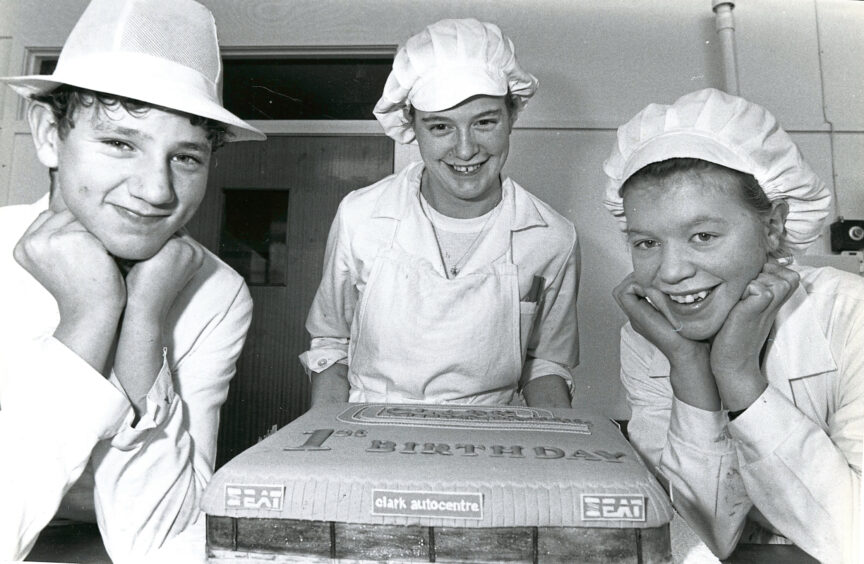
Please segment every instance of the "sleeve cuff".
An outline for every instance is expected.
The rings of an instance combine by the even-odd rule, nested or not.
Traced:
[[[307,373],[311,379],[312,374],[319,373],[325,370],[336,363],[347,365],[347,352],[342,350],[334,349],[313,349],[302,353],[299,357],[300,361]]]
[[[143,434],[164,424],[171,411],[171,406],[179,399],[173,387],[172,375],[167,360],[167,349],[163,348],[163,362],[159,372],[145,399],[145,411],[141,413],[138,421],[133,427],[132,423],[134,415],[131,411],[124,421],[121,429],[112,441],[112,446],[120,448],[128,448],[140,441]],[[123,390],[118,379],[112,370],[111,383],[120,390]]]
[[[4,394],[3,409],[13,411],[17,409],[33,410],[38,408],[42,421],[63,427],[73,421],[76,428],[90,431],[98,441],[114,436],[132,414],[131,406],[124,394],[111,385],[104,376],[53,336],[36,343],[32,350],[22,351],[22,358],[28,359],[26,364],[9,373],[17,376],[14,380],[10,380]]]
[[[538,358],[528,358],[524,364],[522,372],[522,381],[523,385],[528,382],[543,376],[552,375],[557,375],[564,379],[572,390],[572,376],[569,370],[564,366],[555,362]]]
[[[715,454],[723,454],[734,450],[727,429],[727,417],[723,411],[707,411],[690,405],[673,396],[669,431],[669,435],[679,442],[706,453]]]
[[[806,418],[780,391],[770,384],[757,399],[733,421],[729,423],[729,431],[736,444],[743,463],[750,463],[760,460],[773,452],[789,437],[791,432]]]

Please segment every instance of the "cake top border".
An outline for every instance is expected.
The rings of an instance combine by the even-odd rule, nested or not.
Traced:
[[[593,424],[589,419],[561,417],[547,409],[515,406],[503,406],[491,408],[487,406],[454,405],[377,404],[353,404],[335,417],[338,421],[352,424],[465,429],[547,431],[591,435]]]

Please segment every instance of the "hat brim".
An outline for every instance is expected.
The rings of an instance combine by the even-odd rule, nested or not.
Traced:
[[[83,79],[56,73],[52,75],[31,75],[12,77],[0,77],[0,81],[5,82],[17,93],[26,98],[36,95],[46,94],[63,85],[67,85],[112,95],[124,97],[173,110],[214,120],[225,125],[229,134],[226,138],[226,142],[265,140],[266,135],[214,102],[191,89],[179,93],[177,85],[155,77],[147,77],[146,85],[144,78],[139,75],[139,80],[124,83],[106,76],[100,80],[100,74],[94,73]]]
[[[650,164],[674,158],[694,158],[706,161],[743,172],[753,174],[756,170],[756,166],[745,155],[731,147],[717,141],[714,137],[694,131],[679,131],[673,130],[666,133],[655,136],[638,148],[634,150],[623,166],[620,184],[622,184],[634,174],[644,167]]]
[[[434,112],[447,110],[474,96],[482,95],[495,96],[505,96],[508,91],[507,81],[503,74],[494,72],[474,66],[467,67],[442,66],[428,72],[416,83],[412,89],[409,97],[411,105],[418,110],[429,112]]]

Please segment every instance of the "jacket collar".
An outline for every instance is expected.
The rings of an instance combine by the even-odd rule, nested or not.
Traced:
[[[767,353],[766,364],[770,381],[775,370],[782,369],[788,380],[803,378],[837,370],[837,365],[831,353],[830,345],[822,330],[822,326],[803,286],[799,284],[791,296],[778,312],[771,336],[774,340]]]
[[[397,174],[395,180],[387,190],[383,191],[377,202],[372,217],[387,218],[400,220],[405,218],[414,206],[419,206],[418,196],[420,188],[420,182],[424,168],[423,162],[415,162],[405,168]],[[528,228],[547,225],[536,205],[527,192],[507,176],[502,183],[502,199],[507,207],[511,207],[512,211],[510,230],[516,231]]]
[[[422,161],[410,165],[398,173],[376,202],[372,217],[393,219],[399,222],[395,241],[406,251],[428,257],[439,253],[435,236],[429,221],[425,216],[419,202],[420,181],[424,167]],[[531,196],[511,179],[505,178],[502,184],[502,208],[484,239],[465,265],[462,271],[472,271],[484,267],[499,258],[510,249],[511,233],[529,228],[547,225]],[[443,275],[443,267],[438,260],[434,262]]]
[[[774,340],[769,344],[765,362],[765,368],[768,380],[773,383],[804,378],[837,370],[828,341],[823,332],[817,316],[803,286],[799,285],[784,305],[779,310],[769,338]],[[656,347],[647,372],[650,377],[668,377],[670,373],[670,366],[666,357]]]
[[[32,210],[36,211],[36,215],[48,209],[50,205],[50,194],[46,193],[30,206]]]

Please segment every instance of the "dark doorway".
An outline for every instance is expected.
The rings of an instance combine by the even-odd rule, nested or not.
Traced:
[[[230,143],[215,153],[206,197],[189,226],[190,233],[210,249],[236,265],[257,262],[266,266],[244,268],[254,302],[253,322],[221,417],[217,459],[217,468],[268,433],[269,429],[287,424],[308,409],[309,383],[297,356],[309,347],[305,319],[321,277],[323,258],[329,228],[341,198],[350,191],[373,183],[393,172],[393,141],[384,136],[274,136],[262,143]],[[226,205],[245,207],[248,218],[256,224],[241,228],[235,212],[226,210]],[[268,278],[279,278],[279,283],[268,282]]]

